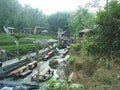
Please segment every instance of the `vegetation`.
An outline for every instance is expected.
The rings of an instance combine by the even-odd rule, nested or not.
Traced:
[[[70,14],[66,12],[60,12],[53,14],[48,17],[49,29],[53,32],[57,32],[58,30],[58,28],[69,31],[68,20]]]
[[[23,7],[19,4],[17,0],[10,0],[6,2],[5,0],[0,0],[0,7],[1,5],[0,14],[0,32],[3,32],[2,29],[4,25],[7,26],[11,26],[16,27],[17,32],[22,32],[19,30],[21,30],[25,27],[29,27],[34,28],[36,25],[44,27],[49,30],[49,32],[55,33],[60,29],[69,31],[74,33],[75,38],[76,38],[79,32],[83,29],[87,28],[91,30],[91,31],[86,34],[85,33],[81,39],[77,38],[76,42],[75,43],[71,45],[70,57],[67,64],[65,71],[65,75],[67,79],[62,81],[52,79],[47,82],[46,86],[46,90],[72,90],[76,88],[80,90],[119,90],[120,86],[120,66],[120,48],[119,50],[120,44],[120,2],[117,0],[113,0],[109,1],[103,9],[99,9],[99,10],[96,14],[90,12],[88,7],[94,7],[98,6],[98,9],[99,5],[97,5],[99,0],[95,0],[93,4],[86,4],[89,5],[84,7],[80,7],[76,10],[72,12],[58,12],[49,16],[44,15],[42,12],[27,5]],[[17,35],[12,35],[12,37],[8,36],[4,34],[0,34],[0,44],[1,48],[5,49],[11,52],[16,53],[16,49],[15,42],[13,41],[17,40],[20,44],[19,46],[20,54],[25,54],[29,51],[35,51],[35,46],[32,41],[35,39],[29,40],[23,40],[26,38],[47,39],[51,38],[51,36],[33,35],[31,35],[24,37]],[[71,83],[69,84],[67,80],[71,72],[73,72],[74,71],[77,77],[79,77],[75,82],[74,80],[75,84]],[[40,45],[39,48],[40,48],[44,45]],[[55,64],[57,63],[59,62],[55,62]]]
[[[109,3],[108,3],[104,10],[100,10],[97,14],[95,19],[96,27],[92,34],[84,38],[84,42],[83,40],[84,47],[87,51],[89,53],[92,55],[100,57],[108,58],[106,59],[112,60],[120,56],[119,49],[120,43],[119,41],[120,37],[119,32],[120,34],[120,30],[119,28],[120,24],[119,19],[120,19],[119,14],[120,7],[120,3],[117,2],[119,1],[113,0]],[[88,44],[85,44],[86,43]]]
[[[15,40],[18,39],[19,41],[19,51],[20,55],[23,55],[29,52],[29,51],[33,51],[31,52],[35,51],[35,46],[33,42],[34,38],[33,40],[34,36],[36,39],[48,39],[53,38],[51,36],[41,35],[30,35],[26,36],[17,34],[13,34],[12,36],[4,34],[5,33],[1,33],[0,36],[1,36],[0,39],[0,46],[1,44],[0,48],[4,49],[16,55],[17,55],[17,50]],[[42,48],[46,47],[46,45],[42,46],[44,45],[39,45],[39,49]],[[25,38],[31,38],[29,40]],[[13,38],[14,37],[16,38]]]
[[[46,21],[47,19],[48,18],[44,15],[43,15],[42,11],[37,10],[39,9],[34,9],[31,7],[27,5],[25,7],[21,6],[18,2],[18,0],[7,1],[5,0],[1,0],[0,3],[1,8],[0,11],[0,17],[1,15],[0,20],[0,29],[2,29],[4,25],[5,26],[10,26],[14,27],[18,30],[20,30],[26,27],[34,28],[36,26],[34,25],[38,25],[42,26],[47,27]]]
[[[85,8],[79,7],[78,10],[74,11],[76,12],[71,13],[69,20],[69,27],[73,28],[71,29],[74,30],[74,35],[77,35],[77,37],[80,30],[81,32],[81,30],[86,28],[93,29],[94,25],[94,18],[95,14],[90,12],[89,11],[89,10]]]
[[[119,90],[120,87],[119,86],[119,63],[120,61],[118,60],[120,55],[119,49],[120,45],[119,40],[118,41],[120,34],[120,17],[119,13],[120,7],[120,3],[116,0],[112,0],[107,4],[106,4],[105,8],[98,11],[95,17],[94,27],[93,28],[90,33],[85,34],[80,41],[76,43],[71,46],[71,55],[73,58],[73,55],[77,56],[77,62],[73,62],[75,63],[70,65],[69,64],[67,65],[66,70],[66,76],[69,77],[71,71],[77,70],[78,74],[80,78],[80,81],[77,81],[76,79],[76,83],[81,83],[85,86],[85,90]],[[70,58],[70,61],[72,61],[75,59]],[[81,22],[77,23],[80,24],[80,23]],[[78,26],[80,26],[79,24]],[[75,27],[74,28],[75,30]]]
[[[45,90],[69,90],[73,89],[84,90],[84,85],[80,84],[76,84],[74,83],[70,85],[65,81],[67,80],[58,80],[52,79],[48,81],[45,86]]]

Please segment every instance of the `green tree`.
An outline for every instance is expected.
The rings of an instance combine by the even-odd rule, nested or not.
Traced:
[[[4,25],[8,25],[13,26],[14,24],[15,18],[13,17],[15,17],[18,10],[18,8],[19,4],[17,0],[0,0],[0,7],[1,5],[0,14],[0,27],[1,29]]]
[[[93,55],[95,55],[95,54],[99,56],[99,57],[103,57],[103,56],[109,59],[109,60],[114,59],[120,55],[119,51],[120,49],[119,50],[120,44],[120,12],[119,14],[120,8],[120,3],[116,0],[111,0],[106,6],[104,9],[105,10],[101,10],[98,12],[95,20],[96,26],[95,30],[92,32],[95,32],[84,39],[85,40],[87,40],[87,44],[88,43],[85,48],[87,49],[87,51]],[[93,39],[90,39],[91,38]]]
[[[17,31],[20,30],[21,30],[25,27],[29,27],[33,28],[37,25],[39,26],[43,26],[47,28],[48,28],[47,16],[42,13],[42,11],[33,8],[28,5],[24,6],[24,7],[20,4],[19,4],[18,0],[0,0],[0,7],[1,5],[0,14],[0,29],[3,29],[3,26],[10,26],[15,27]]]
[[[79,7],[78,10],[77,10],[72,13],[71,14],[69,20],[69,27],[71,27],[74,31],[75,35],[78,34],[79,31],[85,28],[87,28],[92,29],[94,24],[94,13],[89,12],[89,10],[85,8]]]
[[[20,58],[19,53],[19,40],[24,37],[26,37],[24,35],[20,34],[11,34],[11,37],[15,39],[15,41],[14,41],[16,44],[17,51],[17,55],[18,59]]]
[[[54,14],[53,13],[50,17],[49,15],[48,21],[49,25],[49,29],[54,32],[57,32],[58,30],[58,28],[60,28],[64,30],[68,30],[68,23],[69,13],[65,12],[59,12]]]

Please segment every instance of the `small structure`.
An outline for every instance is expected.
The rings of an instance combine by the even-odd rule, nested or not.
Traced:
[[[0,68],[0,79],[3,78],[4,78],[9,75],[12,75],[11,72],[18,69],[19,68],[25,65],[26,64],[30,63],[32,61],[25,59],[23,60],[21,60],[14,63],[9,64]],[[22,69],[17,70],[20,71]]]
[[[42,30],[42,33],[48,33],[48,30]]]
[[[58,38],[62,47],[66,47],[66,46],[71,44],[72,43],[72,39],[70,37],[70,33],[67,31],[62,31],[62,29],[58,29]]]
[[[35,26],[34,30],[34,34],[38,34],[43,33],[41,32],[45,30],[45,27],[37,26]]]
[[[31,32],[32,28],[28,27],[24,27],[26,28],[23,28],[22,33],[26,34]]]
[[[61,30],[63,29],[58,29],[58,39],[61,40],[70,38],[70,33],[66,31]]]
[[[33,70],[28,70],[28,66],[23,66],[11,72],[10,74],[16,77],[23,77],[31,73],[32,71]]]
[[[37,67],[38,61],[33,61],[27,64],[27,65],[29,69],[30,70],[35,69],[33,68]]]
[[[44,55],[46,56],[42,59],[45,61],[49,59],[54,56],[54,52],[56,51],[53,50],[49,52],[48,51],[47,55]]]
[[[83,30],[79,32],[79,37],[83,37],[82,36],[90,31],[90,29],[83,29]]]
[[[14,27],[7,27],[3,26],[4,31],[8,34],[13,34],[15,29]]]

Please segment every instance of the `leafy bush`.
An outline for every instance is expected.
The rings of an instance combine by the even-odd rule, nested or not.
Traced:
[[[71,46],[74,51],[80,51],[81,47],[80,43],[75,43],[77,44],[72,44]]]
[[[23,35],[19,35],[19,33],[17,37],[17,34],[16,34],[12,36],[19,38],[17,39],[21,38],[19,41],[19,51],[20,55],[23,55],[29,52],[30,51],[35,52],[36,50],[36,46],[39,48],[39,49],[44,48],[48,45],[47,44],[45,45],[37,45],[35,46],[33,43],[33,40],[27,40],[23,38]],[[17,54],[17,50],[15,42],[15,38],[13,38],[9,35],[3,34],[5,33],[0,33],[0,37],[1,35],[0,40],[0,45],[1,47],[0,48],[4,49],[14,54]],[[25,38],[29,38],[44,39],[49,39],[53,37],[46,35],[48,36],[43,35],[45,36],[39,35],[28,35],[30,36],[26,36]]]
[[[112,83],[111,78],[110,78],[106,76],[104,76],[103,79],[103,84],[106,84],[111,85]]]
[[[70,85],[68,84],[66,80],[59,80],[51,79],[48,81],[47,82],[45,86],[45,90],[71,90],[71,88],[74,89],[84,90],[84,85],[83,84],[79,84],[73,83]]]
[[[83,90],[84,89],[84,85],[82,84],[73,84],[69,87],[78,89],[80,90]]]
[[[69,56],[68,63],[72,64],[76,62],[77,61],[77,57],[73,56],[71,56],[70,58]]]
[[[51,79],[46,83],[45,88],[45,90],[61,90],[61,84],[59,80]]]
[[[35,51],[35,47],[34,44],[24,44],[19,46],[20,55],[23,55],[29,52],[29,51],[33,51],[31,52]],[[14,54],[17,54],[17,50],[16,45],[11,45],[7,46],[4,46],[0,47]]]

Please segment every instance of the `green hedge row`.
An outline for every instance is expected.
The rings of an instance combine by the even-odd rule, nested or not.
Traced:
[[[20,56],[21,55],[23,55],[29,52],[30,51],[34,52],[35,50],[35,45],[33,44],[21,44],[23,45],[19,45]],[[14,54],[17,54],[17,50],[16,45],[12,45],[8,46],[1,46],[1,48],[6,50]]]
[[[20,55],[24,55],[30,52],[31,50],[31,52],[35,52],[36,51],[36,47],[40,48],[39,49],[39,50],[48,46],[49,45],[41,45],[35,46],[35,44],[21,44],[23,45],[19,45],[19,51]],[[1,48],[6,50],[16,55],[17,55],[17,50],[16,45],[12,45],[8,46],[1,46]]]

